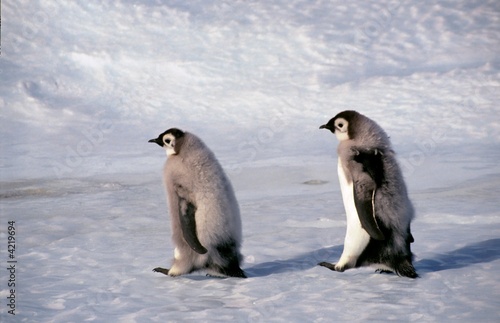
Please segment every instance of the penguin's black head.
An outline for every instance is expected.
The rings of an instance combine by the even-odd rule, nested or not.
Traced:
[[[336,116],[329,120],[327,124],[320,126],[320,129],[327,129],[334,133],[340,141],[349,139],[353,139],[355,135],[355,125],[357,121],[361,116],[358,112],[351,110],[347,110],[337,114]]]
[[[151,139],[147,142],[155,143],[162,147],[166,149],[167,155],[174,155],[179,153],[185,134],[182,130],[176,128],[172,128],[167,130],[154,139]]]

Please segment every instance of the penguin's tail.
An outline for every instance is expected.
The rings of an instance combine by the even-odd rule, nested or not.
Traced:
[[[414,267],[410,261],[406,259],[401,262],[395,266],[395,270],[398,275],[401,276],[412,278],[417,278],[419,277]]]

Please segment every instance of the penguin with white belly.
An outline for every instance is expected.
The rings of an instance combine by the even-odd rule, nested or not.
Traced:
[[[242,232],[239,207],[231,184],[215,156],[205,144],[195,135],[173,127],[161,134],[156,138],[148,141],[157,144],[166,150],[167,158],[163,172],[172,227],[172,236],[175,246],[173,263],[170,269],[158,267],[153,270],[171,276],[177,276],[190,273],[197,270],[204,270],[214,276],[247,278],[244,272],[240,267],[242,256],[240,252]]]
[[[414,215],[414,210],[409,198],[401,170],[397,162],[388,137],[382,128],[372,120],[357,112],[348,110],[338,114],[319,129],[329,129],[339,140],[338,150],[338,173],[342,196],[347,219],[347,227],[343,251],[339,261],[335,264],[324,262],[318,264],[333,270],[341,272],[347,269],[365,266],[372,266],[383,272],[394,272],[398,275],[413,278],[419,277],[412,264],[413,257],[410,246],[414,240],[410,230],[410,224]]]

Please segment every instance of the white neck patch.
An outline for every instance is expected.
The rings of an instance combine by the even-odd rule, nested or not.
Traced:
[[[176,155],[176,154],[175,150],[171,147],[165,147],[166,154],[167,156]]]
[[[349,139],[348,133],[346,132],[341,132],[340,130],[336,129],[335,134],[338,140],[340,141],[344,141]]]

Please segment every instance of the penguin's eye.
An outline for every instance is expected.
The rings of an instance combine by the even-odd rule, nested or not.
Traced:
[[[166,139],[165,142],[166,144],[170,144],[171,142],[171,140],[170,139]]]
[[[341,128],[345,125],[343,123],[339,123],[338,126],[340,128]]]

